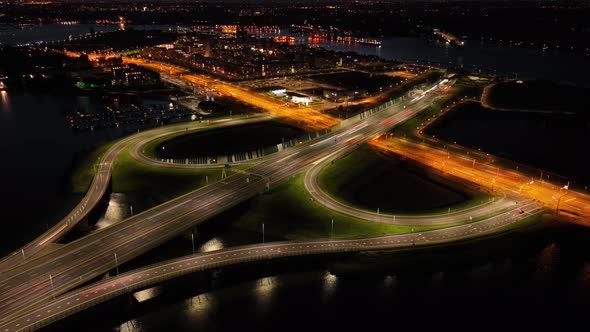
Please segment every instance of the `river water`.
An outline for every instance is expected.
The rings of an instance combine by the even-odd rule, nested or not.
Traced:
[[[69,38],[96,32],[110,32],[118,30],[118,25],[96,24],[39,24],[19,26],[0,24],[0,47],[11,45],[30,44],[50,42],[54,42],[62,40],[68,40]],[[169,29],[174,27],[167,25],[128,25],[127,28],[139,30],[148,29]]]
[[[377,254],[361,259],[346,256],[336,260],[312,259],[297,259],[228,268],[195,275],[142,291],[90,310],[68,321],[52,326],[51,330],[124,331],[233,331],[370,330],[393,326],[397,329],[436,329],[471,330],[473,325],[486,324],[484,329],[523,328],[541,330],[558,327],[562,329],[582,323],[586,316],[584,310],[590,303],[590,231],[570,226],[554,226],[545,231],[509,235],[451,249],[427,250],[419,252],[391,254]],[[207,251],[260,240],[259,234],[222,231],[212,238],[206,236],[197,243],[197,251]],[[180,238],[145,256],[155,256],[164,250],[173,251],[172,246],[185,247],[178,254],[189,254],[190,240]]]
[[[580,320],[578,309],[588,304],[587,297],[590,290],[590,262],[587,231],[582,228],[543,234],[540,239],[520,238],[516,247],[500,240],[497,246],[507,248],[488,257],[489,248],[467,247],[464,251],[446,253],[446,259],[422,258],[400,264],[392,263],[386,269],[363,265],[353,273],[341,271],[330,264],[295,264],[291,267],[269,265],[216,271],[204,287],[199,281],[170,289],[165,286],[152,290],[166,295],[127,310],[118,308],[93,313],[82,322],[74,320],[71,324],[77,329],[107,331],[211,330],[226,331],[326,329],[367,330],[378,326],[393,330],[403,327],[415,329],[444,326],[509,327],[541,328]],[[68,211],[77,199],[65,193],[64,184],[74,154],[96,144],[123,135],[124,131],[114,130],[74,134],[67,126],[60,112],[77,108],[86,102],[80,98],[0,92],[0,141],[3,225],[0,252],[7,253],[32,238]],[[519,72],[520,77],[539,77],[587,85],[587,58],[566,52],[544,52],[532,49],[499,47],[470,42],[461,50],[427,43],[417,38],[385,38],[381,47],[323,42],[322,47],[379,55],[394,60],[409,59],[413,61],[453,63],[511,73]],[[222,234],[202,239],[200,251],[242,243],[258,241],[258,234]],[[128,204],[115,195],[116,203],[101,221],[107,224],[128,215]],[[466,262],[454,262],[472,251],[479,254]],[[36,41],[39,36],[19,36],[19,42]],[[506,318],[517,318],[514,323],[507,322]],[[84,34],[90,27],[80,27]],[[56,40],[66,35],[59,32]]]
[[[10,91],[0,91],[0,154],[2,158],[0,165],[0,194],[4,228],[1,236],[0,253],[5,254],[34,238],[63,217],[79,201],[80,196],[72,195],[68,192],[69,174],[76,156],[98,145],[126,135],[143,127],[138,125],[122,128],[113,128],[83,132],[73,132],[67,124],[63,112],[80,111],[93,112],[104,105],[94,102],[91,97],[83,96],[77,97],[22,93]],[[143,104],[150,105],[164,101],[143,99]]]
[[[389,60],[403,61],[446,66],[461,66],[472,71],[480,70],[497,74],[528,79],[540,78],[586,86],[590,85],[588,78],[590,74],[590,66],[587,65],[588,56],[564,50],[544,50],[517,46],[503,46],[485,43],[475,40],[468,40],[463,48],[450,47],[441,43],[427,41],[417,37],[383,37],[381,47],[363,44],[344,43],[327,40],[309,40],[306,35],[294,33],[288,29],[281,29],[279,33],[266,34],[261,32],[260,36],[293,35],[297,43],[339,51],[351,51],[368,55],[376,55]],[[115,31],[119,26],[94,24],[62,25],[50,24],[20,27],[0,25],[0,46],[7,45],[64,40],[70,37],[93,32]],[[128,25],[127,29],[150,29],[173,30],[178,27],[171,25],[158,25]]]
[[[424,39],[416,37],[383,37],[381,47],[374,45],[347,43],[338,42],[327,40],[309,40],[306,35],[292,33],[287,29],[281,30],[280,34],[293,35],[296,43],[338,51],[349,51],[367,55],[375,55],[390,60],[442,66],[461,67],[473,72],[483,72],[524,79],[545,79],[585,86],[590,86],[589,76],[590,74],[589,57],[568,51],[545,51],[538,49],[515,46],[510,47],[484,43],[480,41],[468,40],[463,48],[454,48],[438,42],[430,42]]]

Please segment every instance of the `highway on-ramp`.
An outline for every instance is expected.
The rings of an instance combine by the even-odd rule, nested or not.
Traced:
[[[317,201],[326,207],[344,214],[369,221],[384,223],[404,225],[442,225],[449,224],[459,221],[474,220],[502,211],[513,210],[517,201],[521,199],[513,194],[512,195],[503,193],[497,197],[493,197],[487,202],[475,206],[450,213],[445,213],[437,215],[397,215],[378,213],[356,208],[345,203],[339,201],[329,194],[323,191],[319,183],[319,173],[324,166],[339,157],[339,155],[333,155],[316,164],[306,172],[304,180],[304,185],[308,193]]]
[[[240,246],[187,256],[167,261],[128,272],[67,293],[1,326],[0,331],[8,332],[38,329],[51,323],[118,296],[149,287],[170,279],[200,271],[268,259],[309,255],[325,255],[346,252],[356,252],[364,250],[379,250],[438,244],[456,240],[474,238],[497,232],[516,222],[540,212],[541,208],[532,202],[523,202],[519,207],[528,210],[522,215],[513,210],[474,224],[468,224],[418,233],[412,233],[361,239],[321,239],[309,241],[297,241],[262,243],[253,245]]]
[[[276,154],[272,157],[248,170],[253,175],[235,174],[224,180],[194,191],[136,215],[119,223],[62,246],[39,258],[34,258],[0,275],[0,310],[1,320],[5,321],[28,309],[45,302],[114,268],[117,261],[120,265],[175,237],[182,232],[237,204],[277,185],[291,176],[306,170],[323,159],[350,149],[388,130],[406,118],[427,107],[439,95],[437,91],[433,92],[421,100],[396,104],[363,120],[358,124],[338,129],[315,141],[300,145]],[[463,221],[456,216],[456,222]]]
[[[227,119],[221,119],[204,122],[196,122],[177,124],[145,131],[122,139],[114,144],[104,155],[97,164],[96,174],[93,179],[86,194],[71,212],[51,228],[26,245],[0,260],[0,278],[4,272],[28,261],[38,256],[50,247],[49,245],[58,241],[90,213],[102,199],[110,184],[111,172],[113,163],[122,150],[140,140],[149,141],[159,137],[179,132],[189,132],[264,121],[274,118],[268,115],[254,115],[252,116],[237,116]],[[192,164],[184,167],[198,168],[215,167],[211,165],[198,165]]]

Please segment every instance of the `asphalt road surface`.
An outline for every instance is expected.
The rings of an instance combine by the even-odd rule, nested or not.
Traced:
[[[138,256],[217,214],[279,184],[284,180],[349,150],[388,130],[400,122],[430,105],[439,93],[434,90],[422,99],[399,103],[369,117],[356,124],[335,130],[315,141],[300,145],[276,154],[248,170],[251,174],[235,174],[224,180],[194,191],[136,215],[122,222],[60,247],[39,258],[33,258],[0,275],[0,324],[9,323],[14,319],[50,302],[54,297],[64,293],[114,268],[116,261],[120,264]],[[343,249],[372,249],[371,245],[387,245],[374,239],[360,240],[344,240]],[[472,231],[461,233],[461,228],[453,227],[442,233],[427,234],[441,234],[439,239],[456,240],[469,235]],[[462,215],[445,216],[447,223],[464,221]],[[487,225],[499,225],[499,220],[495,217],[485,221]],[[417,240],[416,234],[410,234],[413,243]],[[315,248],[322,248],[320,240]],[[527,206],[527,211],[537,210]],[[425,232],[418,235],[424,237]],[[363,243],[367,247],[359,247]]]
[[[121,151],[128,146],[138,141],[150,141],[156,138],[182,131],[196,131],[270,120],[272,116],[264,115],[255,115],[246,117],[237,116],[231,119],[221,119],[208,122],[193,122],[173,125],[141,132],[122,139],[111,147],[97,165],[98,169],[86,194],[77,206],[60,221],[51,228],[26,245],[0,260],[0,276],[6,271],[30,260],[49,248],[51,244],[58,241],[89,214],[100,201],[108,188],[110,181],[112,164]],[[199,167],[207,168],[216,167],[211,165],[194,165],[186,166],[182,167],[200,168]],[[151,160],[146,160],[151,164],[159,165],[161,163]],[[135,157],[141,160],[143,158]]]
[[[481,222],[423,232],[362,239],[322,239],[310,241],[275,242],[235,247],[182,257],[128,272],[67,293],[1,326],[0,331],[8,332],[37,329],[69,316],[87,308],[125,294],[152,286],[167,280],[195,272],[237,264],[277,258],[310,255],[325,255],[344,252],[356,252],[364,250],[380,250],[416,246],[433,245],[461,239],[475,238],[496,232],[520,220],[542,211],[535,203],[523,202],[519,207],[528,210],[523,215],[514,211],[506,212]]]

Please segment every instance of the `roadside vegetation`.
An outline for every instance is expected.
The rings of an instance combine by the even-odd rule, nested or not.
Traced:
[[[293,177],[270,192],[259,195],[216,217],[209,222],[229,222],[231,228],[247,231],[262,233],[262,224],[265,224],[265,234],[268,239],[303,240],[321,238],[355,238],[372,237],[430,230],[463,224],[471,221],[442,225],[415,226],[388,224],[366,221],[336,212],[325,207],[310,196],[304,188],[304,173]],[[334,220],[334,225],[332,233],[332,220]]]
[[[71,193],[81,194],[86,193],[95,174],[97,169],[97,165],[104,154],[121,139],[117,139],[115,140],[101,144],[85,153],[75,160],[70,175],[69,186]],[[207,120],[195,121],[179,123],[174,123],[166,125],[164,127],[173,126],[193,128]],[[145,146],[151,145],[156,147],[158,142],[161,142],[177,136],[184,135],[184,131],[154,140]],[[220,119],[229,118],[224,116],[225,117],[216,117],[215,120]],[[158,129],[163,127],[157,127],[158,128],[146,129],[147,130]],[[235,117],[244,115],[232,115]],[[145,148],[146,152],[149,148]]]
[[[399,137],[414,138],[413,131],[420,125],[434,115],[437,116],[444,107],[454,102],[456,103],[463,99],[478,99],[482,92],[483,88],[481,84],[474,83],[462,78],[457,81],[448,91],[444,96],[438,98],[427,108],[423,111],[399,125],[392,131],[394,135]]]
[[[93,178],[96,173],[98,163],[102,157],[116,141],[105,143],[100,145],[86,153],[77,160],[75,160],[71,172],[69,184],[70,191],[75,194],[85,194],[88,190]]]
[[[170,168],[147,165],[140,162],[134,159],[129,152],[130,147],[126,147],[120,154],[115,161],[112,172],[112,191],[122,193],[136,193],[148,202],[148,205],[154,205],[159,204],[201,187],[207,184],[207,176],[209,183],[217,182],[221,177],[222,169],[194,169]]]
[[[319,175],[319,183],[323,190],[337,200],[358,208],[374,212],[379,208],[381,213],[400,214],[439,214],[466,208],[484,203],[492,199],[489,195],[446,177],[440,176],[437,172],[381,152],[374,148],[365,146],[333,162],[322,169]]]
[[[470,261],[476,261],[482,258],[489,259],[504,252],[521,252],[530,248],[539,242],[543,243],[546,232],[543,232],[543,227],[536,227],[540,225],[549,225],[553,220],[553,216],[549,214],[538,214],[518,221],[506,227],[501,232],[485,235],[481,237],[451,242],[387,250],[365,251],[337,260],[330,265],[335,274],[342,273],[361,273],[369,269],[391,272],[392,267],[396,267],[396,272],[401,272],[406,269],[411,269],[423,262],[428,262],[428,266],[451,266]],[[459,251],[462,255],[456,255]]]

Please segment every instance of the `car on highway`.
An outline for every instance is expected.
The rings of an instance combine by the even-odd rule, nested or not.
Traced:
[[[521,214],[523,214],[525,211],[522,209],[518,209],[518,213]]]

